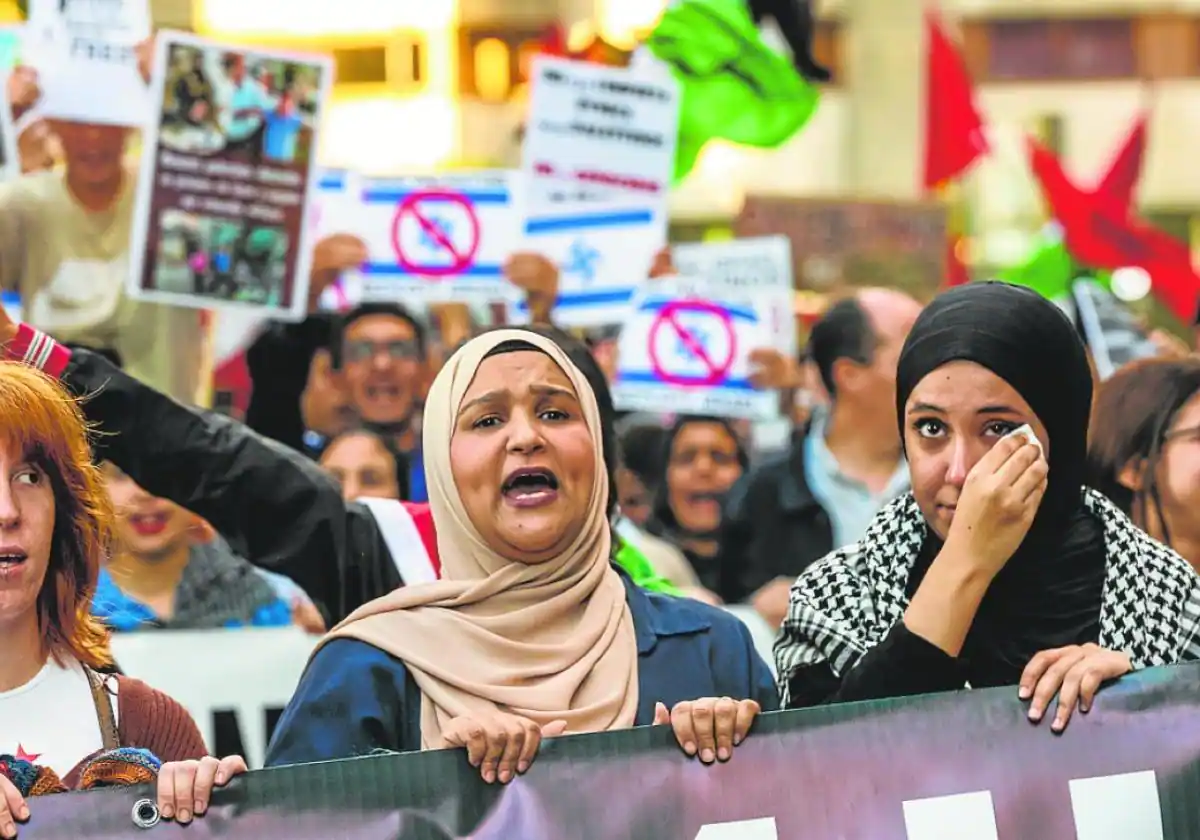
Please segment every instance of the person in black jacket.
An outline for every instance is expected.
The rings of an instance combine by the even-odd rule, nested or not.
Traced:
[[[339,483],[308,456],[259,435],[239,421],[216,412],[185,406],[122,372],[102,357],[85,349],[70,350],[29,325],[16,324],[0,309],[0,339],[5,358],[37,366],[81,398],[86,417],[98,430],[93,444],[97,461],[110,461],[151,494],[167,499],[206,519],[238,554],[263,569],[289,577],[310,596],[331,627],[362,605],[405,584],[435,579],[422,545],[413,541],[414,527],[404,504],[388,500],[345,501]],[[603,374],[584,346],[555,329],[530,327],[561,344],[597,389],[608,395]],[[605,441],[606,457],[617,463],[616,439]],[[610,513],[616,510],[615,486],[607,502]]]

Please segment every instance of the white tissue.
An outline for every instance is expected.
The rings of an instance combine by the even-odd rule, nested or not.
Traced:
[[[1029,424],[1024,424],[1005,435],[1005,437],[1023,437],[1027,442],[1037,446],[1040,451],[1044,451],[1041,443]]]

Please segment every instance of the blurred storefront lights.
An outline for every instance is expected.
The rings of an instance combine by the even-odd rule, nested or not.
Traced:
[[[391,175],[438,168],[458,155],[460,114],[457,96],[458,3],[451,0],[223,0],[196,0],[194,17],[198,31],[214,38],[308,52],[387,50],[387,80],[335,84],[320,143],[319,158],[323,165],[349,167],[368,174]],[[420,57],[420,79],[413,77],[414,49]]]
[[[457,3],[452,0],[423,0],[419,2],[400,0],[198,0],[196,18],[203,30],[228,34],[281,33],[316,36],[347,34],[374,34],[398,29],[445,30],[453,27],[457,16]]]
[[[637,43],[637,37],[655,24],[667,4],[664,0],[597,0],[600,35],[613,44],[623,49],[630,49]]]

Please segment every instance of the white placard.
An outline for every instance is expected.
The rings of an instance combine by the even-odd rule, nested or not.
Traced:
[[[528,211],[524,231],[524,247],[552,258],[560,267],[560,294],[553,317],[563,326],[594,326],[621,323],[636,286],[646,278],[656,252],[667,243],[667,198],[673,171],[678,121],[679,95],[675,80],[662,74],[540,56],[534,63],[530,113],[523,151],[523,170],[528,180]]]
[[[233,630],[190,631],[158,630],[113,634],[112,653],[122,671],[161,691],[184,706],[196,722],[211,752],[215,749],[215,713],[222,711],[235,711],[249,767],[262,768],[268,742],[265,712],[284,708],[290,700],[319,637],[308,635],[295,627],[281,628],[241,628]]]
[[[347,274],[347,288],[365,300],[391,300],[417,306],[443,302],[487,303],[516,301],[522,293],[504,277],[503,265],[519,241],[522,200],[519,172],[501,171],[430,177],[364,178],[355,232],[366,241],[370,257],[360,273]]]
[[[544,255],[559,266],[560,288],[553,315],[555,323],[565,327],[588,327],[621,324],[628,313],[630,303],[637,288],[648,276],[656,254],[667,245],[667,218],[665,210],[656,203],[634,196],[609,194],[606,199],[589,201],[564,200],[554,211],[526,218],[524,249]],[[524,320],[528,315],[523,301],[517,306],[514,321]]]
[[[142,127],[147,122],[152,110],[146,85],[137,67],[136,46],[151,36],[151,17],[148,0],[30,0],[28,24],[23,36],[24,61],[37,69],[42,96],[37,109],[42,116],[85,123]]]
[[[523,148],[523,169],[537,183],[530,190],[530,213],[537,216],[547,209],[547,193],[561,185],[581,185],[651,196],[664,203],[673,170],[678,120],[679,96],[677,84],[668,76],[542,56],[534,59],[528,126]]]
[[[309,212],[310,236],[315,245],[325,237],[337,234],[348,234],[357,235],[357,230],[360,202],[361,180],[356,173],[343,169],[321,169],[317,177]],[[320,296],[319,307],[327,311],[346,311],[360,302],[351,295],[344,277],[339,277],[337,281],[325,289]]]
[[[992,794],[988,791],[973,792],[905,801],[902,805],[906,829],[907,840],[999,840]]]
[[[157,37],[152,92],[157,112],[145,139],[137,190],[127,292],[133,298],[196,308],[228,308],[297,321],[306,316],[313,244],[308,217],[316,176],[317,131],[328,95],[333,70],[330,58],[220,43],[180,33],[163,32]]]
[[[1071,780],[1069,789],[1078,840],[1125,840],[1136,837],[1140,840],[1163,840],[1165,833],[1157,777],[1154,770],[1123,774]]]
[[[618,371],[612,391],[618,410],[718,415],[760,421],[779,416],[779,397],[776,391],[758,391],[749,382],[749,355],[754,349],[772,348],[792,357],[796,352],[790,247],[785,237],[768,237],[713,244],[679,246],[672,250],[679,275],[649,282],[634,295],[632,311],[620,335]]]

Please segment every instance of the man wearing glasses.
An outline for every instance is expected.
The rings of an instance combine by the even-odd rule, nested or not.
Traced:
[[[331,344],[333,368],[339,372],[347,396],[361,424],[387,437],[408,462],[409,501],[427,502],[423,462],[420,451],[419,388],[425,377],[428,356],[425,329],[405,308],[393,303],[365,303],[348,312],[335,333]]]

